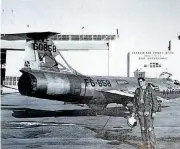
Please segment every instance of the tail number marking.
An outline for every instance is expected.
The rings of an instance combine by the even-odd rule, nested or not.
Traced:
[[[56,52],[56,46],[52,45],[48,45],[47,43],[33,43],[33,48],[34,50],[45,51]]]

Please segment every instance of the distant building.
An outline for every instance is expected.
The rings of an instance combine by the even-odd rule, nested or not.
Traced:
[[[138,69],[134,71],[134,77],[138,78],[141,77],[145,78],[146,76],[145,75],[145,71],[141,69]]]
[[[174,77],[179,78],[180,74],[178,71],[178,67],[177,67],[180,62],[178,63],[179,52],[168,51],[166,52],[162,51],[156,52],[147,52],[143,51],[145,52],[130,52],[128,53],[128,57],[127,73],[128,77],[137,77],[144,76],[150,78],[158,78],[163,72],[167,72],[172,73]]]

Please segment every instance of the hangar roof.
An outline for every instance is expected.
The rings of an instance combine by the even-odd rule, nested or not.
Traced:
[[[62,50],[60,51],[73,50],[108,50],[108,41],[87,41],[89,42],[85,41],[61,41],[55,40],[57,41],[54,41],[55,46],[56,44],[57,49]],[[2,40],[1,43],[1,48],[3,49],[20,50],[24,50],[26,41],[25,40],[21,40],[11,41]]]

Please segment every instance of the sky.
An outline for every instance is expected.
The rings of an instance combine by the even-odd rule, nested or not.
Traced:
[[[127,49],[142,50],[149,51],[147,50],[158,51],[167,50],[169,40],[177,39],[177,33],[180,33],[180,0],[2,0],[1,5],[1,30],[3,33],[10,32],[21,32],[31,30],[36,31],[40,30],[44,30],[57,31],[61,33],[71,33],[75,34],[80,32],[87,33],[99,33],[106,34],[110,33],[116,34],[116,30],[118,27],[120,39],[127,45]],[[82,26],[84,28],[82,31]]]

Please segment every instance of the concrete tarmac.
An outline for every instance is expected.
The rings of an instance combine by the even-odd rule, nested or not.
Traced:
[[[139,125],[132,129],[127,126],[127,122],[123,115],[122,107],[110,107],[98,113],[90,109],[86,106],[78,105],[65,104],[59,101],[54,101],[43,99],[34,98],[22,96],[18,93],[2,95],[1,98],[1,149],[24,149],[28,148],[47,149],[45,148],[70,149],[104,149],[108,148],[115,149],[117,148],[122,149],[136,149],[140,147],[141,141]],[[163,104],[162,112],[157,112],[155,120],[155,131],[157,139],[157,149],[180,149],[180,99],[175,99]]]

